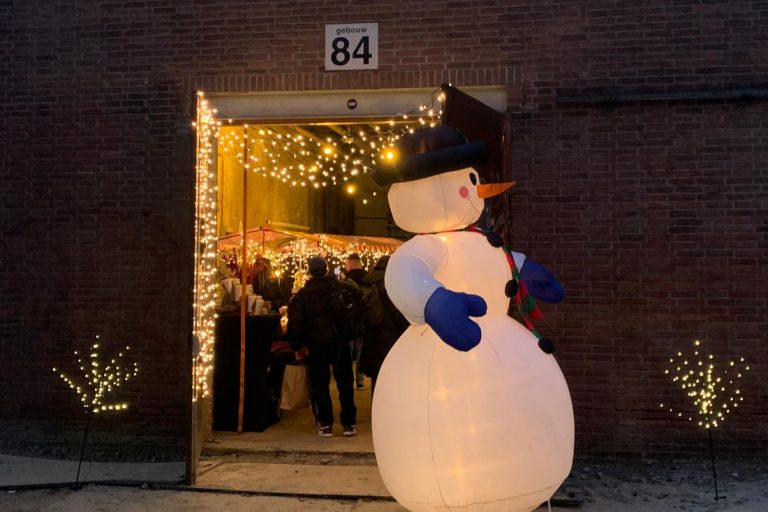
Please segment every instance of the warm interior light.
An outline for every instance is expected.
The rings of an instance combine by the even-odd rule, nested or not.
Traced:
[[[277,180],[290,186],[317,189],[322,187],[341,186],[351,195],[357,192],[356,186],[348,184],[349,177],[370,174],[378,163],[377,155],[385,159],[381,148],[390,148],[402,134],[439,119],[427,117],[427,106],[422,105],[417,111],[397,116],[398,122],[363,124],[353,128],[337,125],[330,130],[308,125],[273,126],[240,124],[236,119],[220,117],[202,91],[198,91],[197,117],[193,124],[198,140],[196,167],[197,179],[195,209],[195,284],[193,288],[194,325],[193,330],[199,346],[193,377],[193,400],[210,395],[213,363],[214,332],[220,276],[217,264],[224,254],[217,248],[218,222],[217,163],[225,161],[247,168],[252,174]],[[292,255],[282,255],[272,264],[279,268],[283,277],[303,266],[301,255],[306,256],[308,249]],[[363,247],[346,248],[345,252],[356,252],[371,259],[369,266],[381,255]],[[396,153],[390,149],[386,159],[396,160]],[[260,249],[254,248],[248,255],[260,254]],[[323,131],[332,133],[326,136],[319,136]],[[342,264],[344,254],[338,254]]]
[[[383,151],[382,155],[382,159],[386,161],[390,162],[394,161],[397,157],[397,155],[394,149],[392,148],[388,148]]]

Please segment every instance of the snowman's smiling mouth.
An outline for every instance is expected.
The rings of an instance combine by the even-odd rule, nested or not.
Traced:
[[[467,198],[467,200],[472,210],[477,214],[481,214],[481,211],[478,211],[473,203],[470,198]]]

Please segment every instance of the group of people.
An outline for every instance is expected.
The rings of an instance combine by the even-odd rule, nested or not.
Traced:
[[[331,370],[337,387],[340,405],[339,419],[345,436],[357,435],[354,388],[364,388],[363,374],[370,377],[373,394],[379,370],[388,352],[409,324],[388,297],[384,284],[384,277],[389,256],[384,256],[377,261],[372,271],[367,272],[362,266],[359,254],[349,254],[346,260],[344,271],[337,276],[329,271],[326,260],[319,256],[311,258],[308,265],[309,279],[288,303],[288,337],[297,355],[306,352],[312,391],[312,398],[320,436],[329,437],[333,436],[334,412],[329,390]],[[358,324],[362,327],[353,339],[344,339],[339,325],[342,320],[347,324]],[[353,302],[344,314],[333,306],[340,295],[351,298]]]

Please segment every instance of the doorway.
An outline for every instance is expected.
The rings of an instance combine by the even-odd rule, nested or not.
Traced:
[[[401,135],[420,126],[439,123],[442,112],[440,90],[338,91],[324,93],[197,96],[197,170],[195,301],[193,357],[193,399],[188,470],[188,480],[193,484],[199,475],[201,455],[248,454],[253,457],[279,453],[346,453],[355,458],[374,460],[370,424],[370,380],[356,394],[359,436],[347,439],[338,434],[330,440],[317,436],[310,407],[284,413],[276,420],[255,421],[261,426],[250,429],[247,415],[254,412],[247,395],[255,388],[247,380],[245,345],[248,319],[261,312],[281,316],[280,305],[250,304],[249,297],[260,295],[252,287],[265,259],[269,262],[268,275],[290,291],[300,287],[307,258],[319,250],[328,258],[331,268],[342,267],[347,253],[358,252],[369,269],[379,256],[395,249],[395,240],[405,235],[391,223],[385,191],[369,178],[378,156]],[[216,353],[217,336],[224,314],[239,315],[240,350],[234,350],[240,363],[228,366]],[[272,400],[259,414],[277,413],[274,397],[276,379],[270,379],[272,349],[282,341],[278,335],[270,344],[266,367],[267,390],[261,389],[261,403]],[[237,419],[224,430],[217,420],[217,407],[228,401]],[[217,370],[237,377],[227,392],[217,383]],[[500,88],[478,91],[498,105]]]

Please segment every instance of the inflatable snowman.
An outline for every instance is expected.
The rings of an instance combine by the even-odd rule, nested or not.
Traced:
[[[567,477],[572,463],[574,440],[573,412],[567,384],[552,354],[553,344],[507,314],[526,302],[524,294],[555,303],[562,299],[562,288],[545,268],[507,249],[499,235],[471,229],[483,211],[484,199],[505,191],[513,184],[482,184],[474,167],[488,159],[488,147],[482,143],[469,143],[453,128],[443,126],[416,131],[397,142],[398,157],[394,164],[380,166],[372,177],[381,185],[391,185],[387,198],[396,224],[408,232],[419,233],[392,254],[384,281],[389,297],[412,324],[391,349],[380,371],[373,399],[372,424],[374,448],[381,477],[392,496],[410,511],[531,511],[549,499]]]

